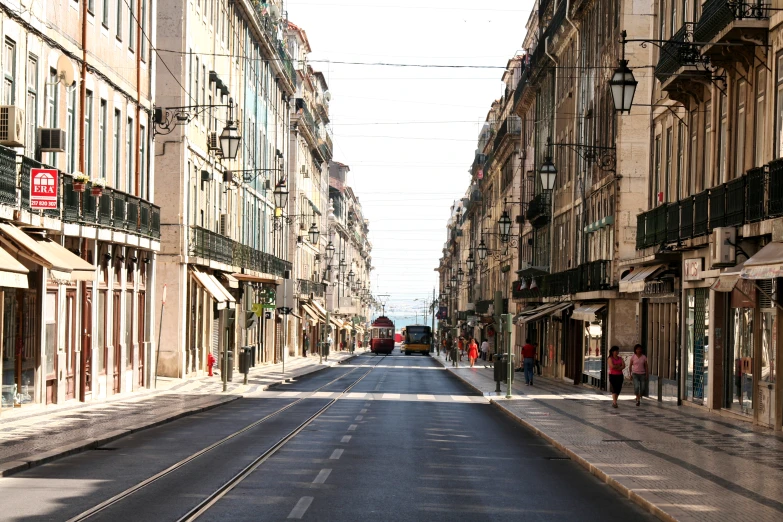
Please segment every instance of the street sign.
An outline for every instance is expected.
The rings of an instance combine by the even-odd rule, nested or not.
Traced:
[[[288,315],[292,312],[292,308],[288,307],[280,307],[276,310],[282,315]]]
[[[58,171],[55,169],[31,169],[30,190],[30,209],[40,209],[45,210],[58,208]]]

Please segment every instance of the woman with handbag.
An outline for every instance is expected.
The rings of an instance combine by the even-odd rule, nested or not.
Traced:
[[[626,365],[622,357],[619,356],[619,346],[611,346],[608,359],[609,379],[610,387],[612,395],[612,408],[618,408],[617,400],[621,392],[624,379],[623,371]]]

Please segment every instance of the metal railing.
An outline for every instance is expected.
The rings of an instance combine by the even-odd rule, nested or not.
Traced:
[[[0,145],[0,203],[12,206],[17,205],[17,173],[16,154],[14,150]]]
[[[680,201],[681,212],[680,213],[680,239],[687,239],[692,237],[694,232],[694,200],[693,196],[688,196]]]
[[[710,190],[708,189],[694,196],[694,236],[698,236],[706,234],[709,230],[709,223],[708,219],[709,215],[709,200]]]
[[[730,181],[725,184],[726,188],[725,215],[724,226],[743,226],[745,218],[746,191],[745,193],[746,177],[742,176]]]
[[[312,294],[316,297],[323,297],[324,293],[324,285],[319,282],[303,279],[298,279],[299,294]]]
[[[746,175],[747,199],[745,206],[745,218],[747,222],[754,222],[762,220],[765,214],[765,207],[764,202],[765,196],[766,174],[764,167],[750,169]]]
[[[770,4],[762,2],[749,2],[722,0],[708,0],[703,4],[702,13],[694,31],[694,36],[697,42],[710,42],[724,29],[734,21],[751,19],[760,20],[768,20],[770,16]]]
[[[291,270],[293,264],[265,252],[258,251],[251,247],[239,243],[228,237],[198,226],[191,226],[189,233],[188,251],[189,255],[238,267],[283,277],[285,270]],[[153,208],[152,219],[153,235],[155,231],[155,219],[156,214]]]
[[[534,227],[539,228],[547,224],[550,219],[550,192],[543,192],[536,195],[530,202],[526,213],[526,217]]]
[[[667,221],[666,226],[667,231],[666,238],[666,242],[675,242],[679,240],[680,230],[680,202],[668,203],[666,217]]]
[[[660,51],[658,63],[656,64],[655,71],[656,78],[660,81],[664,81],[678,70],[681,66],[694,65],[700,60],[700,54],[697,46],[687,42],[693,42],[693,33],[695,24],[691,22],[685,22],[672,36],[670,40],[663,44]]]

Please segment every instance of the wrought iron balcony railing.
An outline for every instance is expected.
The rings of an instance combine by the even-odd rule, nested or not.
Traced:
[[[655,69],[656,78],[660,81],[664,81],[674,74],[678,70],[684,66],[701,64],[705,61],[701,56],[698,46],[694,44],[694,28],[695,24],[691,22],[685,22],[675,34],[666,42],[660,47],[659,59]]]
[[[206,260],[219,262],[238,268],[243,268],[282,277],[287,270],[291,270],[292,264],[273,255],[255,249],[237,242],[228,237],[198,226],[190,226],[188,254]],[[153,228],[156,218],[153,212],[152,216]],[[159,229],[159,217],[157,226]]]
[[[703,4],[702,13],[694,31],[694,36],[697,42],[710,42],[732,23],[741,20],[768,20],[770,16],[770,4],[763,2],[719,0],[708,0]]]
[[[537,194],[530,202],[526,213],[526,217],[535,228],[539,228],[547,224],[550,219],[551,195],[549,191]]]
[[[298,279],[299,294],[304,294],[308,295],[311,294],[316,297],[323,297],[324,293],[324,285],[319,282],[303,279]]]

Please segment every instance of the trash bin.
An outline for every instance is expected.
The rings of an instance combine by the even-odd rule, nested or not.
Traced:
[[[256,363],[258,350],[258,346],[254,344],[251,348],[251,357],[250,368],[255,367]]]
[[[244,374],[248,373],[251,366],[252,348],[250,347],[245,347],[241,349],[239,363],[239,371]]]
[[[494,372],[494,380],[499,383],[500,382],[505,382],[507,379],[508,365],[507,367],[506,356],[503,354],[493,354]]]

